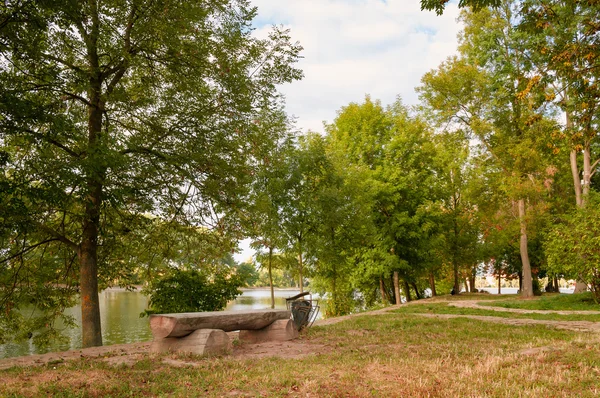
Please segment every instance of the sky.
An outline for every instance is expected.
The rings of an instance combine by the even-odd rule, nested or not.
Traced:
[[[437,16],[434,12],[420,11],[420,0],[253,0],[252,4],[258,7],[258,14],[255,20],[255,34],[259,37],[266,37],[274,24],[289,28],[292,41],[297,41],[303,46],[302,59],[298,65],[304,72],[304,79],[280,87],[280,91],[285,95],[287,113],[296,117],[296,126],[302,131],[324,132],[323,122],[332,123],[339,109],[352,102],[362,102],[367,94],[386,105],[393,103],[399,95],[407,106],[419,102],[415,89],[424,74],[437,66],[448,57],[456,54],[457,36],[462,26],[457,21],[459,11],[455,0],[450,2],[442,16]],[[247,241],[240,244],[242,252],[235,255],[236,261],[246,261],[252,253]]]

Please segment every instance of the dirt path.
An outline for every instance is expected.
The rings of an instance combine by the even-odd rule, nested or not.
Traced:
[[[580,321],[558,321],[544,320],[522,319],[507,318],[490,316],[467,315],[447,314],[429,314],[415,313],[415,315],[434,318],[442,318],[446,319],[453,318],[466,318],[498,323],[518,326],[533,325],[545,325],[554,327],[561,329],[575,331],[579,331],[600,332],[600,322]]]
[[[508,308],[493,306],[487,306],[481,305],[476,301],[467,300],[463,301],[447,301],[448,305],[459,308],[469,308],[487,310],[501,312],[521,313],[544,314],[574,315],[595,315],[600,314],[600,311],[577,311],[555,310],[540,310],[522,309]]]

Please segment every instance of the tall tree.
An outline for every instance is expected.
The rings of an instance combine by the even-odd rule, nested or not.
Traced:
[[[600,107],[600,89],[598,82],[600,75],[600,29],[598,4],[572,0],[556,0],[548,1],[528,0],[523,3],[522,12],[524,18],[520,25],[523,30],[535,38],[532,42],[532,56],[538,67],[537,78],[542,77],[546,87],[546,100],[554,103],[566,114],[565,137],[569,142],[569,151],[575,198],[578,207],[584,207],[590,190],[591,180],[597,169],[600,161],[597,150],[600,124],[600,117],[598,111]]]
[[[246,225],[252,240],[251,246],[258,250],[263,249],[268,252],[262,256],[261,264],[266,266],[269,278],[269,284],[271,292],[271,309],[275,306],[273,278],[273,257],[275,251],[284,247],[284,232],[281,226],[282,219],[281,214],[285,199],[284,190],[288,176],[288,162],[294,144],[288,120],[282,110],[277,118],[273,119],[268,128],[277,130],[266,136],[280,137],[273,141],[271,147],[266,147],[264,152],[257,159],[255,177],[250,198],[252,204],[248,212]]]
[[[94,0],[86,1],[39,1],[6,3],[0,10],[0,143],[4,161],[4,172],[12,189],[1,200],[15,204],[8,218],[19,222],[9,232],[11,244],[2,250],[3,262],[18,270],[16,261],[53,247],[67,248],[76,255],[82,310],[83,347],[102,345],[97,284],[107,265],[98,262],[106,234],[121,220],[121,224],[150,212],[169,222],[199,225],[223,231],[231,230],[250,178],[249,161],[254,150],[268,138],[258,133],[258,110],[273,107],[276,84],[300,78],[302,73],[293,67],[301,47],[291,43],[287,32],[275,28],[268,39],[258,40],[251,35],[251,23],[257,11],[245,0],[227,0],[212,2]]]
[[[527,78],[533,67],[527,52],[527,36],[516,29],[516,23],[519,19],[517,3],[512,1],[502,1],[500,5],[492,11],[484,10],[478,13],[462,13],[466,24],[460,47],[464,59],[454,59],[441,66],[439,71],[424,76],[425,89],[423,98],[443,114],[447,114],[476,136],[482,148],[488,155],[489,162],[494,163],[504,182],[501,186],[510,201],[514,202],[520,225],[520,249],[524,281],[522,295],[528,297],[533,295],[528,245],[528,224],[531,220],[530,212],[536,195],[541,192],[548,173],[552,173],[541,149],[545,146],[544,137],[549,135],[551,124],[544,118],[537,80]]]

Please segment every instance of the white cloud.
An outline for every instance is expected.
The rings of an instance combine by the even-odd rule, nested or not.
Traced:
[[[288,112],[298,118],[298,126],[305,130],[322,131],[322,121],[332,122],[339,108],[349,103],[362,101],[366,93],[388,105],[400,94],[406,104],[415,104],[418,100],[413,88],[419,85],[422,75],[456,52],[457,35],[462,26],[456,21],[459,12],[456,4],[450,3],[443,16],[420,10],[420,0],[301,0],[254,0],[252,4],[258,7],[257,34],[262,35],[274,24],[290,28],[293,40],[298,40],[304,48],[303,54],[304,58],[299,64],[305,75],[303,80],[281,87],[281,91],[285,94]]]

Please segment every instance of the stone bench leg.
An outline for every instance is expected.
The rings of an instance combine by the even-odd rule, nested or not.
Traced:
[[[286,341],[294,339],[298,337],[298,332],[292,320],[290,319],[283,320],[276,320],[270,325],[262,329],[254,330],[240,330],[239,337],[240,342],[252,344],[273,341]]]
[[[217,329],[199,329],[186,336],[182,337],[174,337],[160,338],[153,341],[150,347],[150,351],[158,353],[167,352],[182,352],[200,355],[214,355],[223,354],[231,350],[231,343],[228,335],[223,330]]]

